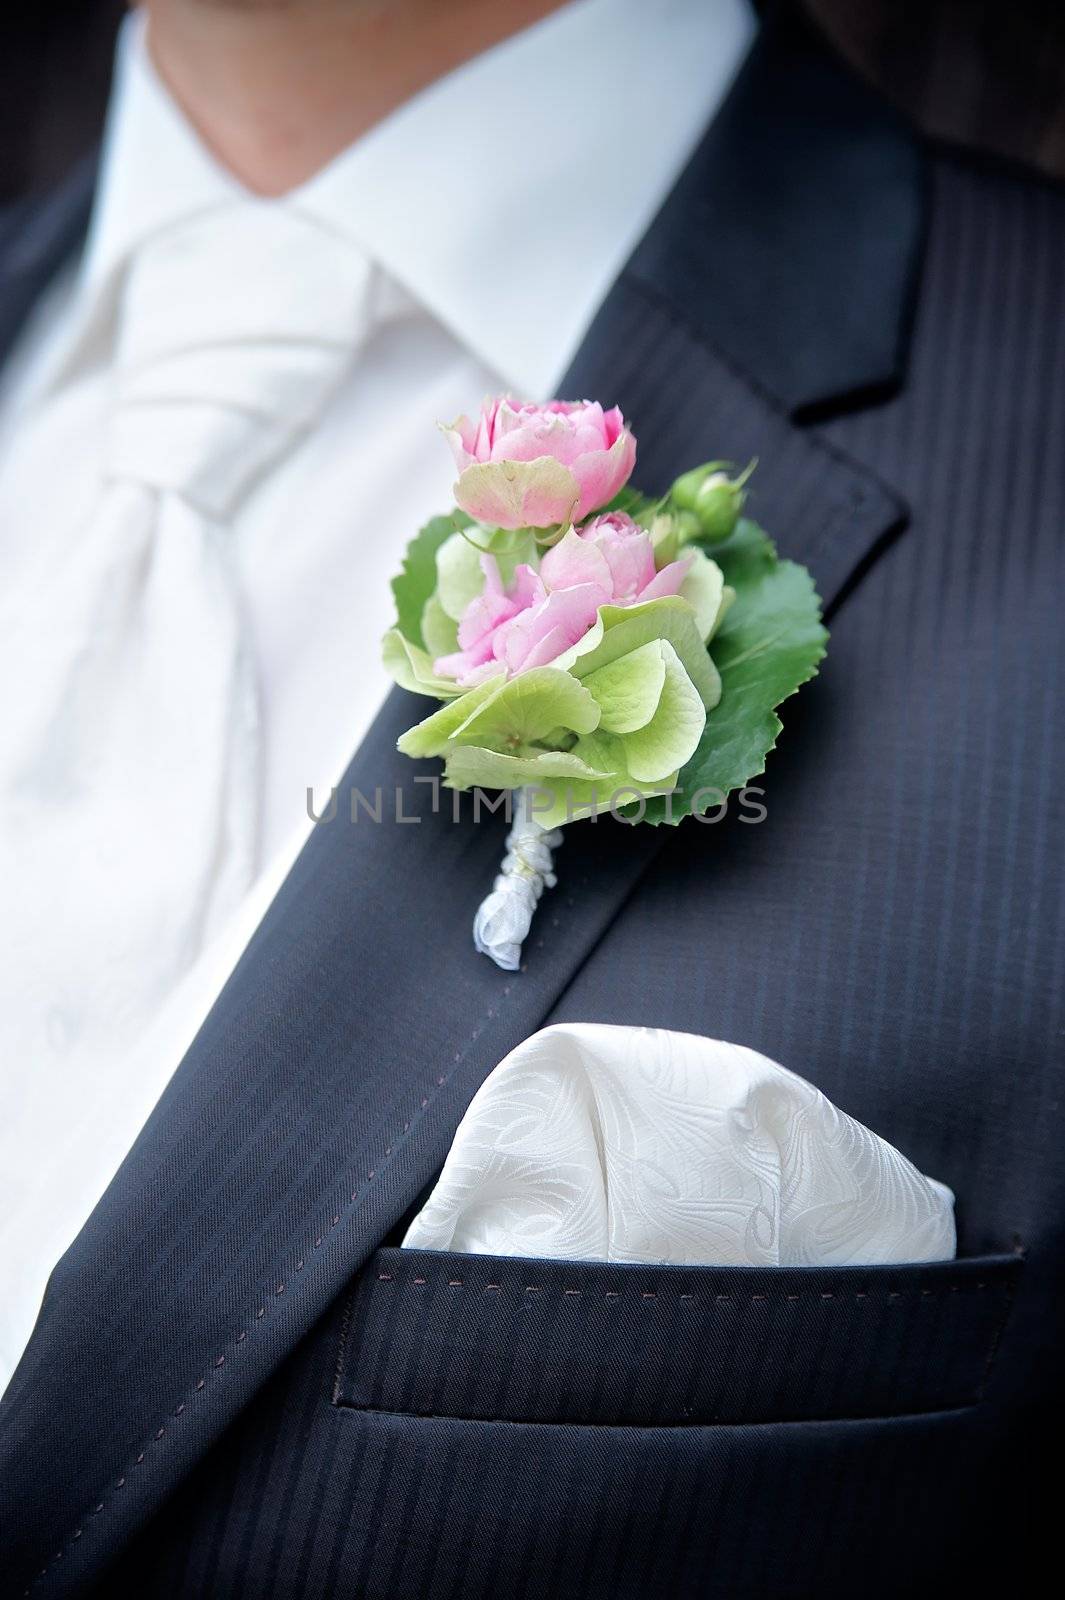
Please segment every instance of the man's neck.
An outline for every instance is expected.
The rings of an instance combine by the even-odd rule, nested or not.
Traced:
[[[565,0],[396,0],[142,0],[148,19],[148,44],[155,66],[183,111],[215,156],[246,188],[263,195],[278,195],[298,186],[406,100],[464,62],[560,7]]]

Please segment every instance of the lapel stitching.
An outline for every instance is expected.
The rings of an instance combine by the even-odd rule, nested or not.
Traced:
[[[489,1024],[498,1017],[513,988],[513,978],[503,985],[497,1002],[491,1005],[453,1058],[447,1072],[436,1074],[431,1084],[423,1084],[419,1102],[352,1191],[295,1257],[291,1269],[242,1321],[240,1328],[186,1391],[182,1399],[166,1411],[157,1428],[144,1430],[135,1454],[117,1477],[94,1495],[71,1531],[25,1591],[27,1595],[44,1583],[63,1558],[84,1537],[86,1528],[111,1507],[138,1469],[147,1463],[156,1446],[169,1436],[200,1396],[210,1401],[210,1386],[218,1381],[258,1329],[268,1323],[271,1303],[281,1299],[293,1278],[304,1271],[330,1235],[343,1224],[352,1224],[359,1218],[369,1187],[402,1152],[419,1122],[425,1118],[434,1101],[452,1081]],[[642,839],[646,857],[640,864],[618,909],[629,899],[665,841],[666,833],[657,828],[651,837]],[[605,927],[572,969],[565,984],[543,1002],[540,1021],[555,1007],[605,935]],[[545,945],[546,934],[539,935],[533,947],[536,951]],[[575,906],[575,894],[567,897],[567,910]],[[353,1259],[352,1272],[359,1270]],[[365,1254],[372,1254],[372,1243]]]
[[[345,1222],[353,1222],[359,1215],[366,1189],[400,1153],[414,1127],[454,1075],[490,1022],[497,1017],[499,1006],[490,1007],[461,1050],[455,1054],[450,1070],[437,1076],[398,1133],[367,1171],[362,1185],[358,1185],[295,1259],[291,1271],[243,1322],[239,1330],[185,1394],[185,1398],[169,1410],[155,1431],[149,1429],[142,1437],[138,1452],[108,1490],[95,1495],[70,1535],[65,1538],[44,1569],[40,1570],[25,1593],[39,1586],[68,1550],[83,1536],[86,1523],[104,1513],[135,1472],[146,1461],[153,1446],[163,1440],[175,1422],[179,1422],[199,1395],[223,1372],[230,1357],[266,1319],[269,1302],[281,1297],[293,1275],[302,1272],[315,1251],[319,1250],[328,1234]],[[511,994],[511,981],[501,991],[500,1004]]]

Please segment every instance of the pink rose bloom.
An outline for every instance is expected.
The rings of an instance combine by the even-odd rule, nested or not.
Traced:
[[[636,442],[617,407],[605,412],[599,403],[552,401],[542,406],[503,399],[487,400],[476,423],[463,416],[446,432],[460,475],[454,491],[458,506],[481,523],[500,528],[545,527],[580,521],[613,498],[629,479],[635,464]]]
[[[566,590],[582,584],[594,584],[604,593],[600,604],[627,605],[677,593],[691,563],[691,557],[673,562],[656,573],[652,541],[648,532],[637,525],[626,513],[612,512],[595,517],[579,530],[571,530],[542,558],[540,575],[550,590]]]
[[[495,557],[483,554],[480,561],[486,580],[484,592],[468,605],[458,629],[459,651],[433,663],[437,675],[454,678],[465,689],[496,675],[511,676],[534,667],[548,665],[582,638],[594,624],[600,607],[607,604],[626,606],[678,593],[692,558],[677,560],[656,573],[651,536],[623,513],[610,513],[594,519],[580,530],[572,529],[544,556],[539,573],[523,563],[517,567],[509,590],[504,588]]]

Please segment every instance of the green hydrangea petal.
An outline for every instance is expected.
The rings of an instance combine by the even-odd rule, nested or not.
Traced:
[[[626,765],[626,741],[619,735],[597,732],[579,741],[572,754],[588,766],[598,768],[604,775],[593,781],[575,777],[540,779],[540,786],[546,793],[537,797],[536,818],[545,827],[561,826],[570,821],[603,813],[612,808],[622,811],[631,805],[635,794],[650,799],[670,792],[676,784],[678,772],[669,772],[653,783],[644,783],[635,778]],[[554,798],[550,810],[543,807],[547,792]]]
[[[730,608],[737,598],[737,591],[726,583],[722,590],[720,605],[715,619],[712,625],[710,634],[707,642],[712,641],[722,624]]]
[[[382,644],[382,658],[386,670],[401,687],[417,694],[452,700],[462,694],[454,680],[437,677],[432,668],[433,657],[403,636],[397,627],[393,627],[384,637]]]
[[[494,678],[463,692],[459,692],[456,685],[450,684],[453,697],[450,702],[404,733],[396,743],[400,753],[416,758],[442,755],[447,751],[449,741],[480,704],[499,692],[500,679]]]
[[[444,610],[435,592],[426,602],[421,618],[421,633],[429,656],[434,659],[455,653],[458,649],[458,624]]]
[[[516,566],[521,563],[537,564],[535,536],[528,530],[488,529],[475,525],[465,534],[460,531],[442,543],[436,551],[436,597],[443,611],[457,623],[461,620],[469,603],[480,596],[484,587],[484,575],[481,565],[481,555],[488,552],[496,558],[504,587],[511,582]]]
[[[515,757],[489,748],[469,745],[456,747],[449,751],[445,766],[446,780],[450,787],[464,789],[476,786],[488,789],[511,789],[546,786],[553,780],[565,780],[562,787],[569,783],[586,784],[589,788],[596,782],[610,784],[611,774],[596,769],[576,754],[560,751],[549,751]]]
[[[601,710],[601,727],[605,731],[623,734],[644,727],[654,715],[661,697],[666,675],[665,659],[657,641],[652,641],[583,677],[584,686],[593,695]]]
[[[683,552],[691,564],[679,590],[680,597],[689,603],[695,613],[697,630],[704,643],[709,640],[721,614],[724,579],[719,566],[699,548],[691,546]]]
[[[526,461],[504,460],[470,465],[463,470],[455,487],[456,497],[462,505],[469,506],[488,523],[508,528],[520,528],[528,524],[536,505],[553,504],[574,511],[580,498],[580,484],[572,472],[553,456],[541,456]]]
[[[707,709],[712,709],[720,697],[720,681],[698,629],[695,612],[689,603],[678,596],[670,596],[629,607],[603,606],[598,616],[604,630],[599,643],[585,653],[582,649],[583,641],[575,649],[579,652],[572,664],[572,672],[581,679],[654,639],[663,639],[672,645],[684,669],[698,691]]]
[[[475,528],[469,538],[458,532],[445,541],[436,552],[437,581],[436,598],[442,610],[457,623],[461,620],[469,603],[480,595],[484,586],[484,577],[480,564],[480,553],[471,541],[481,543],[480,530]]]
[[[494,747],[510,755],[525,754],[526,746],[590,732],[599,724],[600,710],[592,694],[570,675],[551,667],[533,669],[508,681],[498,675],[463,693],[402,736],[397,746],[404,755],[423,757],[448,754],[459,745]]]
[[[659,641],[652,647],[660,653],[664,668],[664,681],[659,702],[652,717],[643,728],[627,734],[623,739],[627,769],[636,783],[660,783],[664,775],[681,767],[689,760],[697,747],[707,721],[707,713],[700,695],[681,663],[674,648],[666,641]]]
[[[453,739],[464,744],[490,745],[515,754],[524,746],[553,737],[557,739],[559,730],[569,730],[577,735],[589,733],[600,723],[600,709],[593,695],[570,674],[552,666],[530,669],[506,682],[492,696],[473,708],[470,716],[453,734]]]

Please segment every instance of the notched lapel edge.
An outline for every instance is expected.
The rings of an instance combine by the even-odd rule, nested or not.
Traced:
[[[925,235],[927,193],[925,148],[896,112],[839,60],[795,6],[774,7],[724,103],[630,263],[629,272],[679,306],[726,357],[757,380],[792,416],[810,421],[891,395],[904,376]]]

